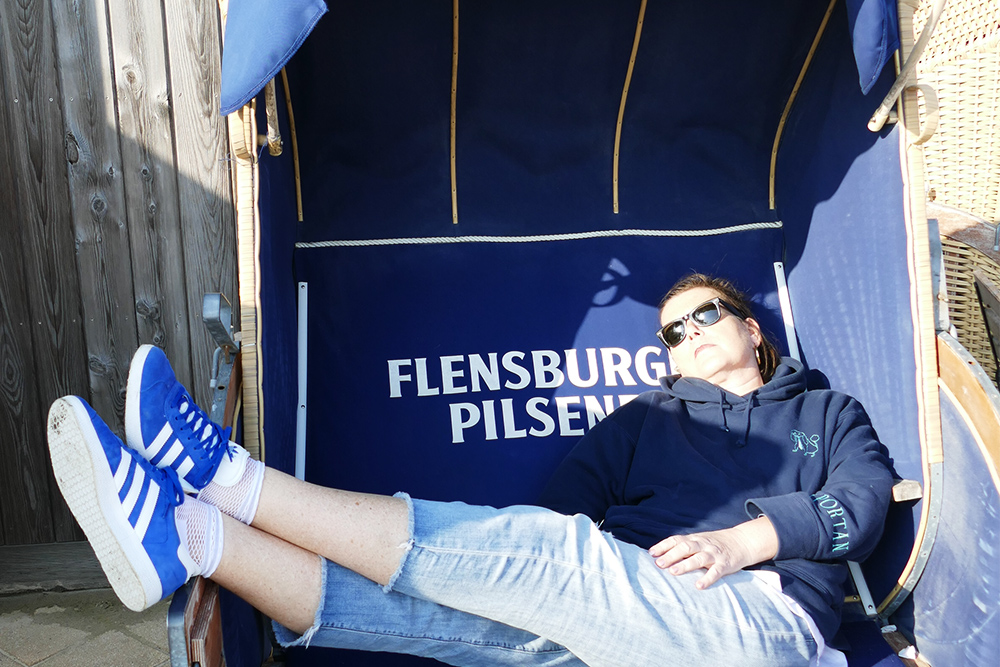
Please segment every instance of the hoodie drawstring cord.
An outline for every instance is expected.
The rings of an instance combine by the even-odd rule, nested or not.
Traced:
[[[756,392],[753,392],[747,399],[744,405],[743,411],[745,415],[745,429],[743,435],[736,442],[736,447],[744,447],[749,439],[750,423],[750,417],[752,409],[759,406]],[[725,392],[720,389],[719,394],[719,406],[721,426],[721,430],[728,433],[730,429],[728,425],[727,414],[727,408],[734,408],[726,399]]]
[[[720,389],[719,394],[720,399],[719,403],[720,417],[722,424],[722,430],[728,433],[730,430],[727,423],[726,410],[727,407],[731,407],[726,400],[724,391]]]
[[[749,438],[750,424],[750,418],[752,409],[759,406],[759,402],[755,391],[749,397],[744,408],[745,412],[745,431],[743,436],[737,443],[737,447],[744,447],[747,443]]]

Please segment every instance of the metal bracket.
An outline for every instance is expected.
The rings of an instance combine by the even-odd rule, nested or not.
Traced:
[[[226,351],[227,355],[239,350],[240,346],[233,336],[231,323],[232,315],[232,307],[227,298],[222,293],[206,293],[203,298],[203,320],[217,346]]]
[[[232,309],[228,300],[222,293],[206,293],[203,298],[203,320],[217,347],[213,356],[210,384],[212,391],[212,402],[210,418],[217,423],[224,423],[226,417],[224,413],[228,385],[232,375],[235,353],[240,350],[240,345],[232,331],[231,321],[232,317]]]
[[[191,589],[193,585],[193,579],[174,592],[169,605],[167,617],[167,628],[170,663],[170,667],[190,667],[188,656],[187,638],[185,631],[185,612]]]
[[[951,326],[949,315],[947,287],[943,248],[939,231],[938,220],[934,218],[928,218],[931,259],[932,285],[934,294],[934,316],[936,332],[951,331]]]
[[[873,619],[877,617],[877,609],[859,564],[854,561],[848,561],[849,570],[865,613],[868,618]]]

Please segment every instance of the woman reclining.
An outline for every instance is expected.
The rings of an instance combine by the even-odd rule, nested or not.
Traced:
[[[754,319],[745,296],[723,279],[694,274],[677,283],[661,301],[659,336],[678,375],[662,378],[663,390],[646,392],[596,425],[573,449],[553,476],[538,506],[495,508],[354,493],[307,484],[255,461],[193,403],[158,348],[141,347],[131,365],[126,402],[126,447],[82,400],[72,396],[55,401],[49,416],[49,446],[57,481],[121,600],[132,609],[141,610],[170,594],[194,574],[210,577],[273,618],[280,642],[410,653],[457,665],[585,665],[618,667],[643,664],[844,665],[844,655],[831,646],[839,626],[847,559],[862,560],[872,551],[882,531],[892,483],[888,457],[859,402],[835,391],[807,391],[802,365],[779,356]]]

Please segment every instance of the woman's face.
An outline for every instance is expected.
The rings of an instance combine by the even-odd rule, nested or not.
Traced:
[[[742,320],[722,307],[721,317],[715,324],[702,328],[690,318],[685,321],[685,335],[683,340],[669,351],[673,369],[683,376],[700,378],[731,390],[730,386],[736,384],[741,386],[746,383],[762,385],[755,351],[761,340],[760,327],[754,319]],[[661,326],[683,317],[702,304],[716,297],[726,298],[709,287],[695,287],[672,297],[660,311],[660,322]]]

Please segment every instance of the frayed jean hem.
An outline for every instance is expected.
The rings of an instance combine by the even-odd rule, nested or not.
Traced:
[[[385,593],[392,592],[395,584],[402,572],[408,558],[414,546],[414,510],[412,498],[406,492],[397,492],[393,497],[402,499],[406,502],[408,521],[407,528],[408,540],[400,546],[404,551],[396,570],[382,589]]]
[[[271,621],[277,641],[285,648],[300,646],[308,647],[314,635],[321,627],[327,601],[328,569],[326,559],[318,555],[321,563],[321,576],[320,597],[313,623],[302,635],[293,632],[276,621]],[[397,492],[394,497],[403,499],[407,504],[408,522],[407,532],[410,537],[402,546],[405,550],[401,558],[399,565],[387,584],[381,587],[384,593],[391,592],[396,581],[400,575],[410,552],[413,548],[414,512],[412,499],[406,492]]]
[[[280,645],[286,648],[298,646],[308,647],[315,634],[321,627],[327,601],[327,571],[326,560],[321,556],[317,556],[320,562],[321,577],[320,598],[314,617],[313,624],[301,635],[285,627],[276,621],[272,620],[272,625],[276,638]]]

